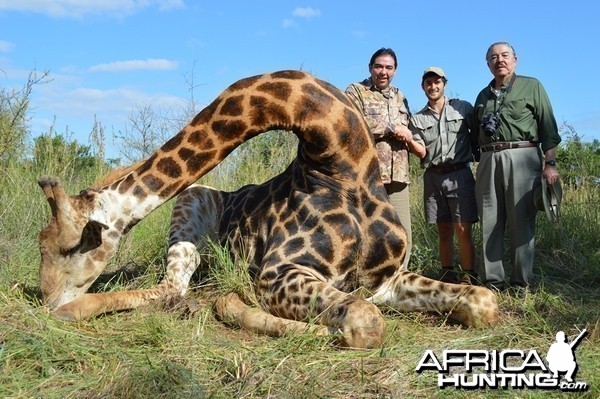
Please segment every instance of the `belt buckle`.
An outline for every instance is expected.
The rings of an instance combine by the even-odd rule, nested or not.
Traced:
[[[502,144],[498,143],[494,144],[493,145],[493,152],[495,152],[502,151],[504,148]]]

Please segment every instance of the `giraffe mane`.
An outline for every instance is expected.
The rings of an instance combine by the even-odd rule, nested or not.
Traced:
[[[98,190],[111,184],[125,176],[139,167],[148,159],[144,158],[139,161],[131,165],[117,168],[111,170],[105,175],[99,179],[93,184],[92,189]]]

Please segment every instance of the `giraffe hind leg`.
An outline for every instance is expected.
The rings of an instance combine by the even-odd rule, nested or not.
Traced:
[[[383,342],[384,325],[383,318],[376,306],[363,300],[357,299],[343,305],[345,309],[339,313],[343,314],[343,322],[337,328],[332,326],[338,324],[329,319],[327,325],[304,322],[274,315],[260,308],[251,307],[242,301],[236,293],[229,293],[219,298],[215,304],[215,311],[218,318],[226,324],[259,334],[263,334],[273,337],[281,337],[287,335],[295,335],[303,333],[310,333],[316,336],[325,336],[334,335],[341,346],[352,348],[371,348],[380,347]],[[316,323],[326,323],[322,319]]]
[[[335,333],[337,341],[341,346],[355,348],[372,348],[381,346],[384,338],[385,326],[383,316],[377,306],[353,295],[336,289],[317,273],[309,267],[291,264],[282,265],[277,266],[264,266],[257,285],[257,295],[262,306],[267,312],[280,318],[302,322],[310,321],[325,326],[331,333]]]
[[[466,326],[489,326],[497,324],[499,320],[499,309],[496,296],[491,290],[483,287],[445,283],[427,278],[408,271],[399,271],[389,280],[383,284],[369,300],[374,303],[381,306],[389,306],[402,312],[425,311],[443,313],[447,314],[452,319]]]
[[[327,327],[310,323],[282,318],[271,314],[259,308],[251,307],[242,301],[236,293],[230,293],[218,298],[215,304],[215,311],[220,320],[227,324],[260,334],[263,334],[274,337],[280,337],[286,335],[292,335],[305,332],[313,333],[317,336],[324,336],[330,333]]]

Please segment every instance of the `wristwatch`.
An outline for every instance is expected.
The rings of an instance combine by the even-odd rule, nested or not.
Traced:
[[[556,160],[552,159],[554,160],[549,160],[545,161],[545,164],[550,166],[555,167],[556,165]]]

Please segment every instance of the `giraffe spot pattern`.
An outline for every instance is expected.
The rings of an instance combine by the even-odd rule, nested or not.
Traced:
[[[237,96],[232,96],[226,99],[223,104],[220,113],[221,115],[226,116],[237,117],[242,116],[244,109],[243,102],[245,97],[242,94]]]
[[[182,176],[182,170],[179,164],[175,159],[171,158],[162,158],[157,162],[156,169],[161,173],[165,175],[170,178],[176,179]]]
[[[284,101],[288,101],[290,97],[292,90],[291,85],[286,83],[276,82],[267,82],[257,86],[257,92],[265,94],[278,100]]]
[[[152,175],[147,175],[143,177],[142,176],[142,181],[150,191],[155,192],[159,191],[164,185],[164,181],[156,176]]]
[[[161,148],[162,151],[166,152],[170,152],[174,150],[175,150],[181,146],[183,138],[183,135],[179,134],[178,134],[166,142]]]
[[[240,132],[244,132],[248,127],[246,123],[241,120],[234,120],[223,119],[212,122],[211,126],[212,130],[222,138],[227,141],[231,140],[235,140],[239,138]]]
[[[285,129],[291,125],[291,121],[289,117],[289,114],[282,104],[276,104],[263,96],[255,95],[251,95],[249,101],[251,110],[250,110],[249,115],[252,125],[261,127],[266,126],[271,121],[273,121],[272,130],[280,129]]]

